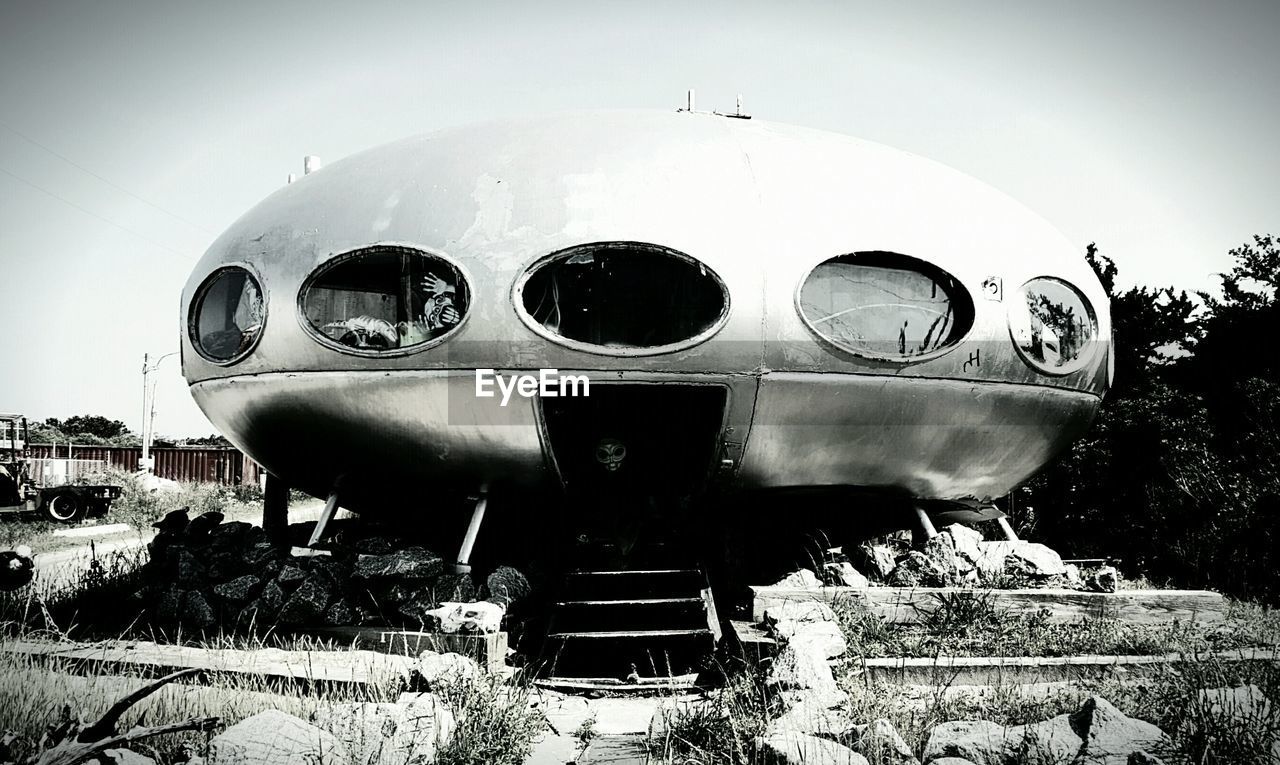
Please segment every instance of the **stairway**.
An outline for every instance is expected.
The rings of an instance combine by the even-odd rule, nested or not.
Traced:
[[[577,569],[566,574],[560,595],[552,608],[538,685],[565,690],[644,691],[692,688],[720,638],[720,628],[705,574],[691,556],[662,543],[639,545],[623,552],[613,543],[583,542],[575,555]]]

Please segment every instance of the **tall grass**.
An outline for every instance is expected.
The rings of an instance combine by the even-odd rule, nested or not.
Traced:
[[[507,684],[497,675],[479,674],[471,678],[460,678],[440,689],[440,695],[456,717],[453,736],[437,751],[435,765],[521,765],[531,752],[534,741],[546,725],[545,716],[530,704],[530,689],[526,683]]]

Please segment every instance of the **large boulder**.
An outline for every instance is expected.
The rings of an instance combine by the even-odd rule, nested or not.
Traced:
[[[764,610],[764,622],[771,626],[776,634],[785,638],[793,634],[796,625],[802,623],[825,622],[836,622],[835,612],[828,604],[818,601],[792,600],[779,600],[768,603]]]
[[[873,721],[861,731],[854,745],[854,750],[876,765],[919,765],[919,761],[914,755],[910,747],[887,719],[880,718]]]
[[[887,545],[873,545],[869,543],[864,543],[856,546],[847,546],[843,548],[845,554],[856,569],[866,574],[871,580],[879,582],[886,582],[894,567],[897,555],[893,549]]]
[[[963,524],[957,523],[946,527],[939,533],[947,535],[951,538],[956,554],[965,560],[971,565],[975,565],[982,555],[980,545],[983,541],[983,536],[980,532]]]
[[[866,588],[870,586],[868,578],[861,573],[850,563],[845,560],[840,562],[831,562],[824,564],[823,572],[826,582],[831,585],[858,588]]]
[[[887,580],[890,585],[902,587],[942,587],[950,583],[953,578],[947,569],[934,558],[919,551],[911,550],[899,557],[895,567]]]
[[[286,600],[279,613],[280,623],[299,625],[317,623],[334,595],[334,587],[326,576],[312,575]]]
[[[286,595],[276,582],[270,581],[263,589],[256,599],[250,602],[241,612],[241,619],[247,621],[251,619],[260,623],[274,621],[284,603]]]
[[[212,589],[215,596],[225,602],[233,604],[241,604],[253,598],[258,592],[261,580],[253,575],[245,575],[216,586]]]
[[[456,653],[446,653],[424,652],[415,663],[414,670],[429,690],[455,685],[464,681],[469,681],[482,674],[482,670],[477,662],[470,658]]]
[[[860,754],[836,742],[798,731],[792,730],[774,730],[757,741],[757,746],[763,754],[765,762],[781,765],[868,765],[867,759]]]
[[[212,630],[218,623],[217,614],[201,591],[192,590],[186,592],[183,596],[181,607],[181,622],[199,630]]]
[[[1069,715],[1060,715],[1051,719],[1026,725],[1009,727],[1006,732],[1006,746],[1014,753],[1017,762],[1029,765],[1054,765],[1071,762],[1081,749],[1082,741],[1074,729]]]
[[[433,606],[442,602],[473,602],[480,599],[478,590],[470,574],[464,573],[445,573],[440,576],[430,588],[430,592]],[[499,602],[490,596],[489,601]]]
[[[1167,751],[1171,746],[1170,740],[1156,725],[1127,717],[1104,698],[1091,695],[1070,718],[1070,724],[1083,743],[1080,753],[1072,765],[1127,765],[1130,754],[1139,751]]]
[[[410,580],[422,582],[429,581],[437,577],[443,572],[444,562],[442,558],[429,550],[421,547],[411,547],[380,555],[359,555],[356,560],[353,573],[356,578],[367,580],[396,579],[403,581]]]
[[[1042,584],[1057,578],[1065,579],[1067,569],[1061,558],[1056,552],[1044,545],[1020,540],[1014,541],[1003,540],[979,542],[980,556],[976,564],[983,579],[989,581],[1010,577],[1024,584]]]
[[[514,568],[507,566],[500,566],[489,575],[486,580],[486,600],[508,608],[513,604],[523,600],[531,594],[532,589],[528,580],[521,572]],[[447,600],[455,600],[452,596]]]
[[[452,733],[455,723],[453,713],[434,696],[424,693],[407,704],[377,703],[343,703],[321,708],[314,716],[314,724],[334,735],[352,756],[352,762],[362,765],[398,765],[433,761],[437,751]]]
[[[811,647],[827,659],[835,658],[844,654],[847,649],[847,643],[841,629],[835,622],[806,622],[798,623],[789,635],[788,640],[790,645]]]
[[[784,690],[799,690],[812,692],[825,701],[839,699],[842,695],[833,674],[822,646],[815,642],[789,643],[782,648],[774,659],[768,674],[768,683]]]
[[[277,710],[269,710],[257,714],[230,727],[210,741],[206,763],[210,765],[294,765],[301,762],[310,765],[348,765],[352,759],[347,749],[337,737],[307,722]]]
[[[940,758],[958,757],[977,765],[1004,765],[1008,762],[1014,762],[1007,747],[1004,727],[990,721],[951,721],[935,726],[931,731],[923,753],[923,761],[930,764]]]
[[[829,708],[825,699],[808,694],[802,696],[781,715],[770,722],[769,731],[795,731],[815,735],[834,740],[843,740],[848,738],[853,725],[845,712]]]
[[[812,571],[808,569],[801,569],[789,574],[773,584],[773,586],[778,587],[809,589],[815,589],[820,588],[824,585],[817,575]]]

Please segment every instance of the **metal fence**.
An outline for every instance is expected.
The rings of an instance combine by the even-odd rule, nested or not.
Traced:
[[[257,485],[264,471],[260,465],[235,448],[173,447],[151,449],[151,455],[154,460],[154,471],[157,476],[178,481],[218,483],[224,485]],[[61,444],[30,444],[31,455],[34,460],[47,459],[96,460],[129,472],[137,471],[141,453],[141,447],[131,447]]]

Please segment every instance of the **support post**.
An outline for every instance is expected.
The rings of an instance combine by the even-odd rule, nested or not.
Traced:
[[[265,481],[262,526],[269,539],[277,543],[287,542],[288,518],[289,488],[282,480],[267,472]]]
[[[918,546],[922,545],[930,539],[939,535],[923,505],[914,502],[913,507],[917,522],[916,526],[913,530],[913,543]]]
[[[479,530],[482,523],[487,506],[487,485],[482,485],[474,507],[472,517],[454,566],[454,572],[459,574],[471,572],[470,559]]]
[[[313,547],[320,542],[324,535],[328,525],[332,520],[339,506],[338,490],[336,485],[329,495],[308,543],[307,547]]]
[[[1019,541],[1019,538],[1006,517],[1003,516],[997,519],[998,524],[1008,541]]]

